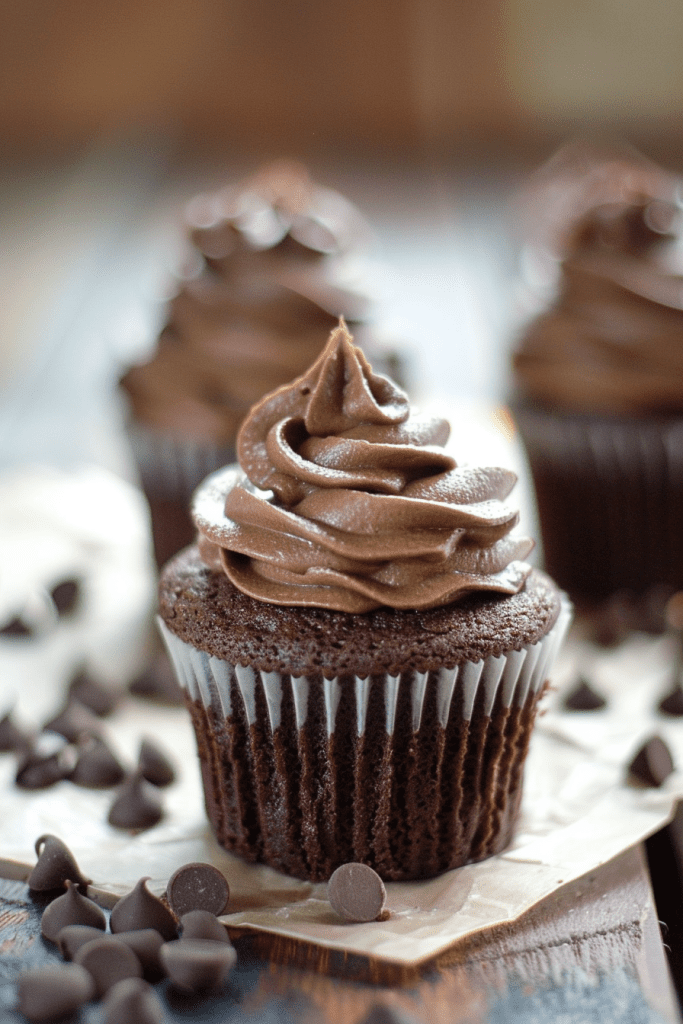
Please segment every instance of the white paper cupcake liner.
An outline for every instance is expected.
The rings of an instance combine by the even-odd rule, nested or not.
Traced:
[[[426,877],[500,851],[510,842],[521,795],[522,770],[538,700],[571,617],[569,602],[564,601],[557,622],[545,637],[521,650],[428,673],[377,674],[366,677],[293,677],[229,664],[178,639],[162,621],[160,627],[194,720],[209,816],[220,842],[230,850],[302,877],[325,879],[340,863],[361,859],[390,879]]]
[[[283,686],[291,688],[297,730],[306,724],[310,687],[323,685],[325,726],[328,737],[334,733],[342,686],[338,678],[310,680],[306,677],[284,676],[276,672],[258,671],[249,666],[233,665],[186,643],[173,634],[159,616],[157,621],[180,683],[191,699],[200,701],[217,715],[230,719],[233,711],[235,683],[249,726],[257,722],[256,694],[259,689],[265,698],[270,734],[280,727]],[[545,681],[571,621],[571,604],[564,597],[560,613],[554,627],[537,643],[503,655],[439,670],[437,699],[439,724],[446,729],[456,686],[462,691],[461,716],[470,721],[478,695],[482,703],[483,715],[491,716],[497,696],[503,707],[524,706],[529,693],[537,694]],[[388,736],[393,734],[396,717],[398,692],[401,686],[409,688],[412,714],[411,723],[414,732],[419,732],[429,673],[410,672],[402,675],[382,677],[385,714],[384,727]],[[353,677],[355,721],[354,730],[358,736],[364,735],[371,682],[380,677],[365,677]]]

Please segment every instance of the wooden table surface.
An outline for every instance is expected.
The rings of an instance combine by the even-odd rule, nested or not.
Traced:
[[[275,937],[253,933],[233,936],[239,960],[227,986],[220,994],[201,999],[179,996],[164,981],[157,986],[169,1021],[217,1022],[256,1019],[275,1024],[307,1023],[358,1024],[376,1002],[398,1007],[425,1024],[478,1024],[482,1022],[540,1022],[560,1020],[565,1024],[608,1020],[612,1024],[679,1020],[642,848],[634,848],[572,885],[568,885],[513,925],[462,943],[416,971],[397,968]],[[25,883],[0,880],[0,1020],[10,1022],[24,1019],[12,1011],[16,977],[22,970],[61,960],[54,947],[39,935],[41,903],[33,901]],[[78,1018],[93,1024],[102,1019],[98,1006],[91,1005]]]
[[[264,1021],[357,1024],[376,1001],[400,1007],[425,1024],[560,1020],[564,1023],[679,1021],[643,850],[638,847],[561,890],[514,925],[460,944],[419,971],[406,971],[255,933],[236,938],[238,964],[223,994],[191,1003],[160,985],[169,1021]],[[0,313],[0,329],[16,341],[0,347],[0,469],[37,458],[65,466],[83,458],[126,472],[127,457],[116,431],[117,414],[106,395],[134,342],[111,329],[115,312],[134,305],[156,274],[146,244],[163,242],[159,211],[182,191],[176,183],[160,203],[158,162],[145,156],[103,152],[68,168],[0,171],[0,210],[15,246],[8,300]],[[429,383],[439,398],[497,397],[504,377],[503,319],[511,291],[512,245],[501,217],[507,197],[505,179],[416,174],[401,167],[368,168],[344,167],[329,183],[346,189],[376,224],[387,255],[413,289],[397,288],[394,324],[424,357],[415,378],[424,391]],[[0,879],[0,1022],[21,1020],[12,1010],[17,973],[55,959],[55,952],[39,935],[39,910],[24,884]],[[79,1018],[92,1024],[102,1018],[91,1006]]]

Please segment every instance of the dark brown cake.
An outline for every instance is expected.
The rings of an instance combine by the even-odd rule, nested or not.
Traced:
[[[250,860],[263,860],[290,874],[321,881],[345,861],[364,861],[389,880],[429,877],[469,861],[481,860],[509,845],[522,793],[522,772],[540,690],[530,685],[524,703],[505,707],[502,684],[487,715],[485,685],[478,688],[470,719],[464,716],[466,686],[455,686],[445,726],[439,705],[442,671],[526,648],[546,636],[559,615],[558,590],[542,573],[534,572],[521,592],[512,596],[473,595],[454,605],[422,611],[379,609],[356,616],[325,609],[295,609],[263,604],[237,590],[227,577],[207,568],[194,547],[178,555],[165,569],[160,584],[161,614],[170,630],[187,645],[229,665],[248,666],[260,673],[276,673],[283,683],[279,727],[270,729],[265,686],[254,686],[256,721],[251,723],[237,674],[229,669],[231,716],[221,713],[221,703],[186,696],[196,732],[208,815],[221,845]],[[397,679],[398,692],[393,733],[386,732],[385,687],[388,679]],[[330,735],[324,678],[337,680],[339,693],[335,729]],[[419,727],[413,729],[412,692],[417,674],[426,675]],[[360,736],[356,689],[358,679],[368,679],[366,730]],[[293,688],[306,679],[308,694],[306,721],[298,728]]]

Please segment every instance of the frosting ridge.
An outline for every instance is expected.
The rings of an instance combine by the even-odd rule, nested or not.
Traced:
[[[503,503],[517,478],[504,469],[459,467],[443,448],[450,432],[446,421],[414,414],[403,391],[386,378],[374,373],[341,321],[321,355],[306,374],[263,399],[244,422],[238,438],[239,467],[229,467],[210,477],[196,492],[193,510],[203,560],[213,567],[222,569],[239,589],[264,602],[362,612],[382,606],[408,609],[438,607],[476,589],[512,594],[521,588],[531,568],[522,562],[534,544],[529,539],[509,536],[519,517]]]

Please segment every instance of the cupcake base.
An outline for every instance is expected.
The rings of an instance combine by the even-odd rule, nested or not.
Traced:
[[[196,733],[208,815],[221,845],[249,860],[263,862],[298,877],[322,881],[345,861],[369,863],[387,881],[424,878],[501,851],[510,842],[521,798],[523,765],[537,706],[553,655],[569,619],[554,587],[542,574],[534,573],[522,594],[504,598],[478,595],[448,609],[392,613],[385,610],[350,617],[337,612],[265,606],[236,591],[226,577],[205,568],[192,548],[167,566],[161,585],[162,629],[185,694]],[[508,635],[516,618],[518,644],[501,649],[499,637]],[[270,630],[287,619],[291,625],[269,640]],[[355,638],[345,644],[336,639],[346,626]],[[489,646],[479,659],[470,660],[473,647]],[[250,612],[251,637],[239,621]],[[218,655],[226,646],[235,648],[229,659]],[[316,634],[318,650],[311,652],[310,638]],[[261,657],[253,658],[256,641]]]
[[[536,492],[546,570],[574,598],[590,602],[601,601],[621,591],[640,598],[655,590],[669,587],[672,591],[683,587],[683,422],[679,419],[627,419],[563,414],[520,405],[513,409],[527,453]]]

